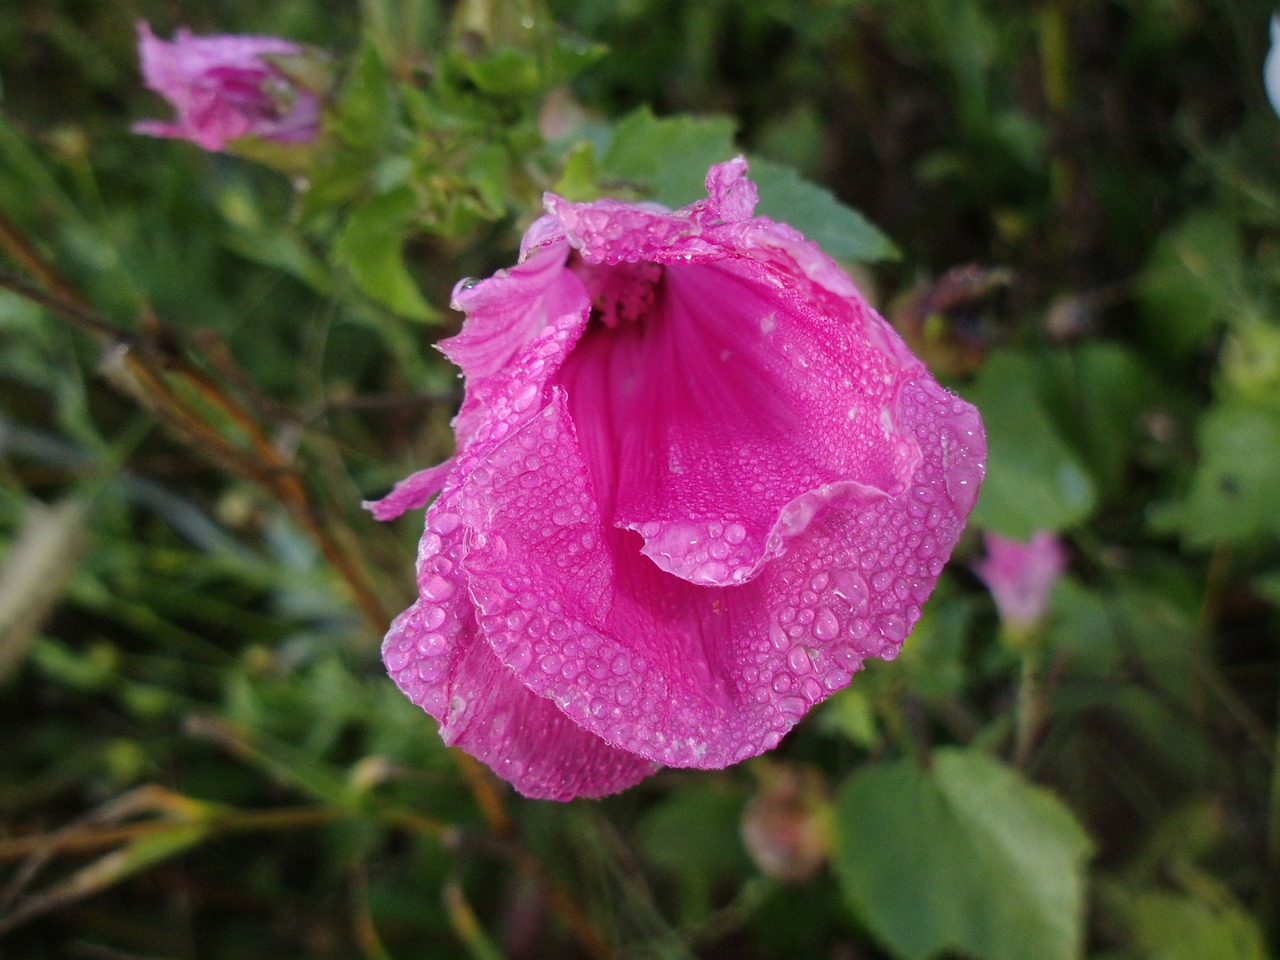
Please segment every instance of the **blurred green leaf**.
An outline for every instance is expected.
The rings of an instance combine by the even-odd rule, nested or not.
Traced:
[[[1142,960],[1267,960],[1269,955],[1262,934],[1253,918],[1224,891],[1215,901],[1171,892],[1148,890],[1135,895],[1116,889],[1105,898],[1109,908],[1117,913],[1128,926],[1128,937],[1133,955]]]
[[[591,143],[584,141],[575,145],[566,159],[559,179],[553,189],[555,193],[573,202],[592,201],[599,196],[598,180],[599,174],[595,151]]]
[[[347,143],[362,150],[374,150],[390,136],[395,120],[395,105],[390,77],[374,42],[366,41],[356,56],[349,76],[341,88],[335,102],[332,122],[334,130]]]
[[[1087,464],[1089,471],[1103,490],[1113,494],[1120,491],[1132,461],[1142,413],[1161,399],[1159,384],[1152,372],[1132,351],[1117,343],[1090,341],[1073,350],[1053,352],[1046,357],[1046,374],[1037,382],[1037,390],[1061,435],[1069,440]]]
[[[1059,531],[1086,518],[1096,502],[1095,483],[1047,416],[1035,389],[1040,374],[1026,354],[1005,350],[992,353],[968,395],[982,413],[989,449],[986,477],[972,519],[980,525],[1013,539],[1026,540],[1037,530]]]
[[[1081,956],[1085,865],[1092,844],[1071,814],[1056,797],[983,753],[960,749],[935,750],[928,770],[906,759],[870,765],[846,780],[837,797],[835,868],[848,902],[883,944],[900,957],[917,960],[952,950],[987,960],[1071,960]]]
[[[839,691],[828,700],[817,715],[817,726],[822,730],[838,734],[847,738],[864,749],[872,749],[881,739],[877,724],[874,705],[867,691],[860,685],[853,685]]]
[[[490,95],[511,97],[529,95],[541,87],[542,79],[537,60],[531,53],[509,47],[497,50],[481,58],[462,60],[461,65],[467,77],[482,91]]]
[[[899,259],[901,253],[886,236],[857,211],[843,204],[828,190],[801,178],[796,170],[753,157],[750,161],[750,175],[760,191],[757,213],[791,225],[819,245],[826,254],[840,260],[864,263]]]
[[[682,914],[689,920],[707,913],[716,884],[749,875],[752,869],[738,831],[745,799],[735,792],[699,786],[673,792],[646,814],[637,831],[639,847],[647,860],[678,884],[681,890]],[[697,849],[697,860],[690,860],[689,851]]]
[[[1249,544],[1280,533],[1280,411],[1262,407],[1230,404],[1212,409],[1205,417],[1198,430],[1199,460],[1184,500],[1153,505],[1149,515],[1154,529],[1165,532],[1178,531],[1192,546],[1207,547],[1219,542]]]
[[[1140,278],[1140,301],[1147,344],[1156,354],[1172,360],[1184,360],[1206,340],[1217,325],[1225,322],[1240,300],[1244,287],[1243,254],[1236,224],[1219,210],[1204,210],[1191,215],[1159,239]]]
[[[605,179],[621,181],[649,194],[651,199],[673,208],[681,207],[705,196],[705,178],[711,165],[731,159],[738,152],[733,141],[737,121],[725,116],[696,117],[687,115],[659,118],[645,105],[616,123],[612,141],[600,161],[601,174]]]
[[[1272,570],[1257,577],[1254,581],[1254,589],[1271,604],[1280,607],[1280,570]]]
[[[400,186],[361,205],[350,215],[337,240],[334,250],[335,259],[349,269],[358,287],[369,297],[405,317],[418,320],[434,320],[438,315],[427,302],[406,267],[403,248],[409,227],[417,211],[417,198],[410,186]]]

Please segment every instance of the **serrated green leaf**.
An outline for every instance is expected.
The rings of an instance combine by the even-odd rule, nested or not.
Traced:
[[[1280,413],[1263,407],[1229,405],[1215,408],[1206,415],[1199,428],[1199,462],[1192,477],[1190,489],[1183,501],[1159,504],[1149,512],[1152,525],[1161,532],[1178,531],[1191,546],[1208,547],[1220,542],[1250,544],[1268,536],[1280,536]]]
[[[633,185],[654,200],[673,208],[681,207],[705,196],[705,180],[708,169],[716,163],[731,159],[737,152],[734,143],[736,124],[732,118],[721,116],[696,117],[687,115],[658,118],[645,106],[624,117],[615,127],[613,138],[600,163],[602,177]]]
[[[1084,900],[1084,868],[1092,844],[1067,808],[1051,793],[1026,781],[1018,772],[977,751],[951,748],[937,750],[927,771],[909,759],[869,766],[846,781],[837,798],[835,868],[846,899],[876,937],[897,956],[918,960],[953,951],[985,960],[1073,960],[1081,955]]]
[[[754,157],[750,162],[750,175],[760,191],[757,213],[791,225],[816,243],[829,255],[841,260],[864,263],[898,259],[901,253],[894,244],[859,212],[843,204],[828,190],[802,178],[795,170]]]
[[[408,225],[416,208],[416,198],[410,186],[402,186],[376,197],[359,207],[350,215],[334,246],[335,261],[347,267],[358,287],[371,298],[399,314],[412,319],[429,320],[436,318],[436,313],[425,300],[404,264],[403,247]]]
[[[982,413],[988,441],[987,473],[973,516],[975,522],[1008,537],[1025,541],[1037,530],[1059,531],[1078,522],[1091,513],[1096,501],[1095,482],[1052,424],[1033,388],[1039,375],[1027,356],[1011,351],[999,351],[991,354],[969,396]]]

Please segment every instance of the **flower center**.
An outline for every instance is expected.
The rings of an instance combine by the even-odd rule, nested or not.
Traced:
[[[609,264],[593,264],[583,260],[575,251],[569,262],[569,267],[585,285],[592,304],[591,319],[612,330],[621,323],[638,321],[653,309],[663,277],[663,267],[649,262]]]

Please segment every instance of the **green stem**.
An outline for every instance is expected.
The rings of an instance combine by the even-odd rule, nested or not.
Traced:
[[[1023,645],[1021,652],[1021,668],[1017,695],[1013,763],[1020,768],[1025,767],[1038,738],[1039,731],[1044,719],[1043,689],[1040,675],[1039,652],[1035,645]]]

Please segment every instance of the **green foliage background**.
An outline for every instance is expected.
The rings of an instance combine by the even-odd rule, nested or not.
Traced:
[[[1280,124],[1261,88],[1270,7],[1247,1],[749,0],[247,2],[10,0],[0,21],[0,631],[0,957],[35,958],[904,958],[1254,960],[1280,950],[1280,646]],[[983,409],[992,455],[974,522],[898,661],[872,664],[768,756],[721,773],[666,771],[620,797],[561,806],[523,801],[443,748],[432,723],[385,679],[376,651],[385,617],[408,602],[417,520],[378,526],[357,505],[447,453],[459,382],[430,345],[460,322],[446,307],[455,281],[508,264],[544,189],[685,203],[698,197],[706,167],[744,149],[767,214],[798,226],[845,262],[936,373]],[[249,149],[232,156],[130,134],[128,124],[169,111],[139,84],[135,21],[157,30],[284,35],[330,53],[313,82],[332,90],[322,157]],[[984,530],[1021,538],[1040,528],[1060,532],[1073,558],[1038,632],[1012,634],[971,570]]]

